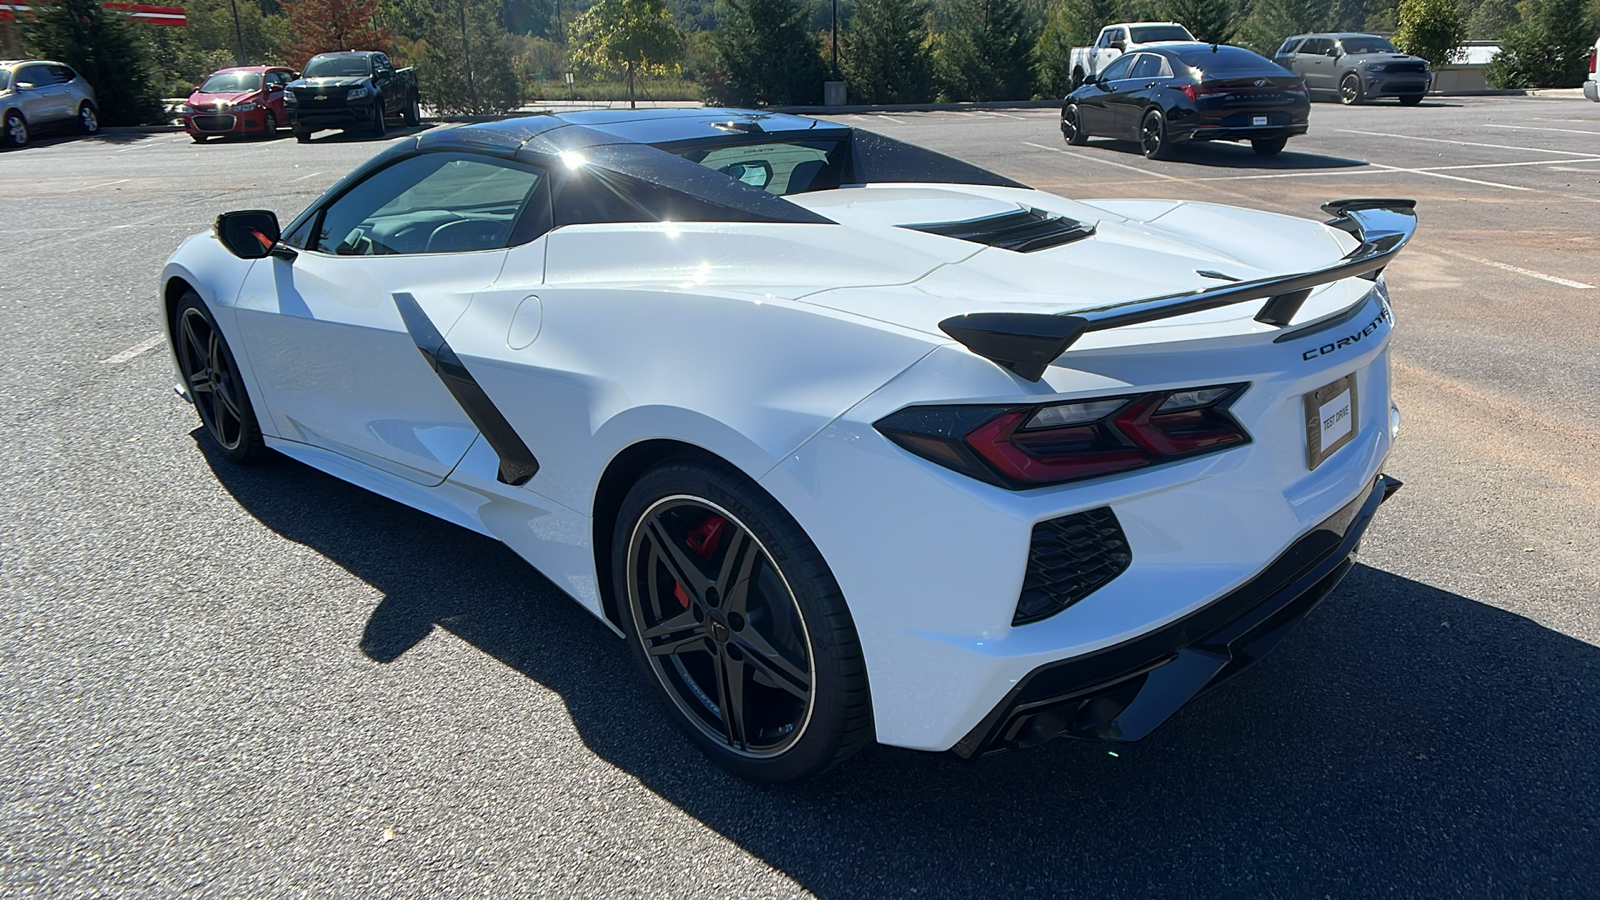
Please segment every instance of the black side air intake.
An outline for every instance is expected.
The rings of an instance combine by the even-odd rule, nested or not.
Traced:
[[[1012,625],[1022,625],[1052,616],[1091,594],[1124,572],[1131,564],[1131,550],[1118,520],[1108,506],[1038,523],[1034,526],[1026,574]]]
[[[1015,211],[955,222],[905,225],[899,227],[983,244],[1017,252],[1031,252],[1065,244],[1091,236],[1096,231],[1094,226],[1035,208],[1019,209]]]

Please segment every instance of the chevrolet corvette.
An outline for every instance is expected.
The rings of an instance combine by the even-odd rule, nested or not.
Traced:
[[[158,295],[181,396],[195,405],[205,439],[234,464],[276,452],[505,544],[625,640],[663,709],[713,761],[747,778],[783,782],[819,773],[872,742],[971,757],[1060,737],[1137,741],[1194,698],[1255,662],[1340,583],[1377,508],[1400,484],[1382,472],[1400,423],[1390,399],[1389,344],[1394,321],[1383,271],[1416,229],[1411,200],[1330,201],[1323,220],[1164,199],[1072,201],[876,133],[784,114],[713,110],[579,112],[432,130],[399,141],[342,179],[283,229],[269,210],[230,211],[180,245],[162,271]]]

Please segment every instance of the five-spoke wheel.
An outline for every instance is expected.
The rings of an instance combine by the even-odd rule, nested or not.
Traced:
[[[1151,159],[1170,159],[1171,151],[1163,115],[1159,110],[1151,109],[1145,115],[1142,121],[1140,135],[1141,147],[1145,156]]]
[[[1364,99],[1364,90],[1359,76],[1354,73],[1349,73],[1341,80],[1339,88],[1339,101],[1345,105],[1352,105],[1361,103]]]
[[[1071,103],[1063,109],[1061,121],[1061,129],[1064,140],[1070,145],[1080,146],[1086,143],[1087,135],[1083,132],[1080,119],[1080,113],[1077,104]]]
[[[842,596],[815,547],[777,503],[735,472],[707,461],[684,458],[648,472],[626,496],[616,532],[614,585],[622,599],[624,625],[637,659],[690,737],[718,763],[746,777],[777,781],[806,777],[837,763],[860,748],[870,738],[870,716],[862,654]]]
[[[198,295],[190,292],[181,299],[176,319],[176,354],[187,392],[197,411],[207,434],[226,458],[234,462],[251,462],[264,452],[262,437],[236,363],[224,337]]]

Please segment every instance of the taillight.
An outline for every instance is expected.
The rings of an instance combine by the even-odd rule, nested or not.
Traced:
[[[1202,98],[1208,96],[1214,96],[1228,93],[1232,89],[1219,87],[1207,87],[1203,85],[1185,84],[1181,90],[1192,103],[1196,103]]]
[[[1597,70],[1596,65],[1597,56],[1600,56],[1600,50],[1591,49],[1589,56],[1589,63],[1588,70],[1590,74],[1596,74]]]
[[[1107,397],[1031,406],[945,405],[907,407],[874,423],[883,435],[914,454],[974,478],[1010,489],[1024,489],[1122,472],[1248,443],[1251,438],[1227,410],[1248,385],[1235,384]]]

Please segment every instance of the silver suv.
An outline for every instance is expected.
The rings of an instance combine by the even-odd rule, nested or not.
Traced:
[[[94,91],[84,78],[68,66],[51,60],[0,60],[0,122],[4,123],[0,135],[0,143],[14,148],[26,144],[35,130],[70,125],[85,134],[95,134],[100,127]]]

